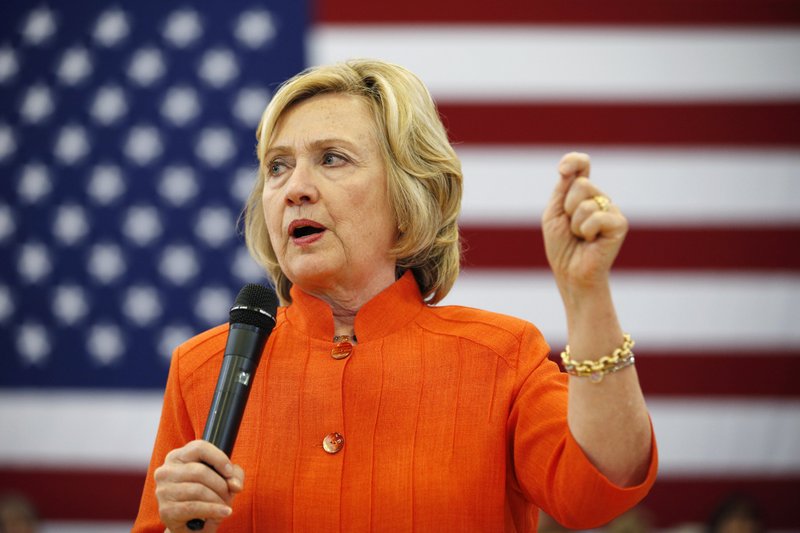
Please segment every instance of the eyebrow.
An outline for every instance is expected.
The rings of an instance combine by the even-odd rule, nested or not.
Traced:
[[[306,145],[309,149],[316,150],[326,147],[341,145],[352,150],[358,150],[359,145],[350,140],[338,137],[326,137],[328,138],[318,139],[311,142]],[[274,153],[281,153],[290,152],[294,149],[291,146],[280,145],[269,147],[265,154],[265,160]]]

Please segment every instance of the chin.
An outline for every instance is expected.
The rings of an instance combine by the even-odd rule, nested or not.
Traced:
[[[297,261],[290,261],[288,265],[282,267],[283,271],[293,284],[303,287],[326,285],[330,282],[330,280],[336,277],[336,273],[343,266],[335,266],[330,263],[318,261],[295,260]]]

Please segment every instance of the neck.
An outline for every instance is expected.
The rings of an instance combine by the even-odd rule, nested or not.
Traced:
[[[355,317],[357,313],[357,310],[341,309],[332,306],[334,325],[334,335],[339,336],[344,335],[353,337],[355,335],[354,328]]]
[[[348,290],[341,287],[331,290],[308,292],[327,303],[331,307],[334,323],[334,335],[355,336],[354,326],[356,315],[363,306],[378,294],[395,282],[394,273],[392,275],[381,278],[373,278],[368,286],[362,287],[357,290]]]

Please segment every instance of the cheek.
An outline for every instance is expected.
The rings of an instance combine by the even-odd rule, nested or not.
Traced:
[[[273,248],[280,243],[279,237],[282,231],[282,214],[280,209],[280,205],[276,205],[274,192],[266,190],[262,195],[262,209],[268,232]]]

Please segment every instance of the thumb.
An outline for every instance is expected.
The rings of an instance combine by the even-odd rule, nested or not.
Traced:
[[[571,152],[562,157],[558,165],[559,179],[554,188],[543,217],[546,219],[564,214],[564,202],[567,194],[572,184],[577,177],[588,177],[590,172],[590,159],[587,153]]]

